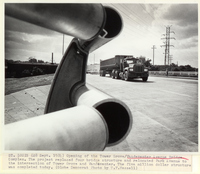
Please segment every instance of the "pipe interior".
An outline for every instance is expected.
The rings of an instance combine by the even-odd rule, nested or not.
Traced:
[[[118,35],[122,28],[122,21],[120,16],[116,11],[111,8],[107,7],[105,7],[106,15],[106,21],[104,29],[105,27],[105,29],[108,33],[106,37],[107,38],[111,38],[116,36],[117,35]]]
[[[130,121],[130,116],[125,107],[118,103],[112,102],[106,102],[96,107],[97,110],[101,113],[105,120],[107,124],[109,132],[109,138],[108,145],[111,144],[115,143],[121,140],[126,134],[129,129],[131,120]]]

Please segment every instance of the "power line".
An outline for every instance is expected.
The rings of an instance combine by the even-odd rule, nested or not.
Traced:
[[[147,22],[150,22],[145,20],[144,19],[140,17],[137,13],[133,12],[135,11],[131,9],[127,6],[125,5],[122,6],[125,6],[123,7],[127,9],[125,10],[131,14],[134,14],[135,17],[136,15],[137,19],[138,19],[143,23],[146,25]]]
[[[165,26],[164,22],[161,17],[157,16],[153,16],[157,13],[152,13],[157,10],[157,7],[153,4],[149,4],[145,5],[141,4],[120,4],[114,3],[114,5],[106,4],[112,6],[115,8],[121,13],[123,18],[125,18],[125,28],[128,29],[123,31],[130,36],[134,36],[136,38],[143,38],[140,36],[144,36],[143,32],[147,32],[151,35],[161,38],[160,34],[156,33],[157,32],[153,30],[145,27],[146,26],[153,20],[151,19],[160,19],[159,24],[158,22],[157,27],[161,28],[161,26]],[[165,35],[164,41],[164,45],[162,45],[165,49],[164,53],[165,55],[165,64],[170,63],[170,56],[171,52],[170,47],[174,46],[169,44],[171,39],[169,39],[169,43],[168,43]],[[193,57],[194,53],[188,52],[187,47],[183,45],[186,49],[184,49],[185,54],[191,57],[192,55]],[[172,54],[179,54],[179,51],[175,49]],[[162,50],[158,48],[156,50],[160,55]],[[139,15],[139,13],[137,13],[138,10],[143,11],[143,14]],[[140,29],[139,26],[144,26]],[[176,58],[177,60],[177,55]]]
[[[137,23],[139,24],[141,23],[139,23],[135,20],[130,17],[130,16],[125,13],[126,10],[124,11],[120,9],[118,9],[120,8],[113,4],[111,5],[114,7],[123,14],[129,19],[132,21],[132,20]],[[118,6],[122,7],[124,9],[121,5]]]
[[[154,18],[142,5],[141,3],[140,5],[147,13],[154,21]]]
[[[112,6],[118,10],[121,14],[124,14],[122,16],[126,18],[127,20],[125,24],[129,24],[125,26],[127,27],[126,28],[130,30],[131,31],[135,30],[137,34],[142,35],[140,36],[144,36],[142,31],[136,28],[133,24],[134,23],[130,23],[133,22],[137,23],[140,27],[141,24],[137,21],[132,18],[127,14],[126,13],[126,12],[122,10],[118,7],[116,5],[112,4]],[[119,6],[123,8],[122,6],[118,5]]]
[[[129,36],[139,37],[138,38],[141,36],[144,37],[144,32],[148,31],[147,32],[155,36],[160,38],[160,35],[146,28],[144,28],[144,30],[138,29],[137,26],[146,26],[148,21],[148,23],[149,23],[151,19],[149,17],[144,18],[144,16],[140,16],[133,10],[133,6],[129,6],[125,4],[110,4],[113,8],[117,9],[119,13],[121,13],[122,16],[126,22],[124,23],[127,30],[124,30],[126,34],[127,32]],[[140,7],[144,10],[142,11],[146,11],[145,15],[148,16],[150,16],[154,21],[154,18],[140,3],[137,7],[137,8]],[[161,53],[161,52],[158,48],[158,52]],[[135,22],[138,25],[134,25]],[[135,32],[137,33],[136,35],[133,33]],[[152,6],[149,7],[153,8]],[[146,31],[144,31],[145,29]],[[133,31],[134,29],[134,32]]]
[[[112,6],[118,10],[121,14],[123,14],[122,16],[126,17],[128,20],[128,22],[132,22],[132,21],[136,23],[140,26],[143,25],[141,26],[147,25],[146,21],[144,19],[142,22],[142,18],[137,15],[135,15],[136,13],[130,9],[125,5],[123,6],[120,4],[111,4],[111,6]],[[157,37],[158,37],[158,34],[153,31],[151,31],[148,29],[146,29],[147,31]],[[140,33],[142,31],[138,29],[132,24],[134,23],[129,23],[130,27],[131,25],[133,29],[137,29]],[[132,18],[131,18],[129,14],[131,14],[131,16],[133,16],[137,18],[137,20],[136,20]],[[148,15],[150,14],[148,13],[147,13]],[[144,25],[141,24],[143,23]],[[143,32],[142,35],[143,37]]]

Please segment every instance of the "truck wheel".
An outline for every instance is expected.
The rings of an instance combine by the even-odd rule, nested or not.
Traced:
[[[102,76],[105,77],[106,72],[104,71],[102,71]]]
[[[124,80],[124,75],[122,71],[119,75],[122,80]]]
[[[111,75],[111,76],[114,80],[115,76],[115,70],[112,70]]]
[[[115,74],[115,79],[119,79],[119,73],[116,69]]]
[[[148,79],[148,77],[144,77],[142,78],[145,83]]]
[[[129,81],[128,73],[129,72],[125,71],[124,78],[125,81]]]

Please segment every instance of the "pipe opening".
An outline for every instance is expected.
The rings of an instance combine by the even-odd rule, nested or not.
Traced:
[[[104,118],[106,122],[108,127],[109,135],[108,145],[113,145],[118,143],[122,141],[125,136],[125,134],[126,136],[131,125],[131,117],[128,112],[126,108],[120,104],[115,102],[106,102],[96,107],[97,110],[101,113]]]
[[[114,37],[118,35],[122,28],[122,20],[119,14],[113,9],[109,7],[105,7],[106,15],[106,21],[104,29],[105,29],[108,33],[105,38],[110,38]]]

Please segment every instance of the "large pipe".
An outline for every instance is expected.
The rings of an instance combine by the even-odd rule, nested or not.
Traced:
[[[54,112],[66,108],[68,108],[79,105],[86,105],[92,107],[96,109],[101,113],[105,120],[108,126],[109,133],[109,137],[108,146],[116,145],[125,139],[129,132],[132,126],[132,115],[129,109],[126,104],[121,101],[110,96],[100,91],[88,90],[85,84],[85,74],[86,69],[85,69],[87,61],[87,55],[79,46],[77,40],[73,40],[65,54],[56,72],[55,77],[50,90],[46,105],[45,112],[46,113]]]
[[[48,116],[42,118],[50,118],[49,113],[65,109],[84,105],[95,108],[102,116],[105,121],[105,125],[107,131],[104,131],[104,137],[107,137],[107,143],[102,145],[114,145],[122,141],[128,134],[132,125],[132,118],[131,113],[127,106],[122,102],[109,96],[99,92],[88,90],[85,85],[86,76],[87,60],[89,53],[111,40],[119,34],[122,28],[122,21],[120,16],[114,9],[96,4],[46,4],[6,4],[5,10],[7,15],[53,30],[70,35],[75,37],[70,44],[63,57],[55,74],[48,97],[45,109],[45,113]],[[93,131],[91,124],[95,125],[95,122],[90,121],[84,122],[86,128],[92,132],[85,133],[87,137],[83,136],[84,138],[88,139],[92,133],[95,133],[96,138],[102,138],[104,143],[106,138],[98,137],[98,132]],[[83,114],[83,117],[86,117],[85,110],[78,110],[73,116],[80,115],[76,118],[80,118],[79,123],[82,120],[79,116]],[[93,137],[95,141],[90,141],[93,145],[87,150],[94,150],[97,144],[94,136]],[[79,143],[80,147],[84,145],[85,141],[86,140],[82,139]],[[80,127],[83,128],[77,123],[77,131],[79,128],[80,135],[82,135]],[[71,127],[65,131],[72,133],[71,132],[75,129]],[[62,137],[62,132],[56,130],[55,128],[52,132],[60,132]],[[34,131],[34,126],[27,130]],[[69,147],[64,150],[75,150]],[[72,146],[76,146],[76,141],[74,141]],[[37,137],[34,142],[37,144],[38,139]],[[56,145],[52,144],[53,148],[57,148]],[[59,133],[53,138],[59,137]],[[11,139],[8,143],[14,143]],[[56,117],[60,118],[59,113]],[[69,113],[69,122],[71,121]],[[74,135],[77,135],[76,130]],[[17,126],[16,129],[21,128]],[[47,125],[46,131],[49,127]],[[27,136],[30,134],[24,134]],[[45,144],[47,142],[41,142]],[[86,148],[82,148],[84,151]]]
[[[89,89],[85,86],[83,86],[78,89],[72,93],[73,97],[72,95],[74,105],[85,105],[91,107],[93,107],[101,113],[107,123],[109,135],[108,145],[106,146],[112,146],[117,144],[123,141],[129,133],[132,127],[132,116],[131,112],[125,103],[104,93],[94,89]]]
[[[99,36],[90,41],[85,41],[81,40],[79,41],[82,48],[87,51],[91,52],[95,50],[113,39],[121,32],[122,28],[122,21],[121,17],[118,12],[116,12],[113,8],[109,7],[104,7],[106,15],[105,21],[105,25]]]
[[[113,39],[113,38],[119,34],[122,28],[122,21],[120,15],[113,9],[109,7],[104,7],[100,4],[55,4],[19,3],[6,3],[5,6],[5,14],[14,18],[34,24],[52,30],[78,38],[81,46],[85,50],[91,52]]]
[[[103,6],[100,4],[62,4],[34,3],[5,3],[5,14],[14,18],[24,21],[49,29],[68,35],[78,38],[82,40],[90,40],[94,38],[99,35],[103,28],[105,24],[105,12]]]
[[[49,150],[70,151],[68,150],[77,151],[91,151],[89,150],[98,151],[102,150],[106,147],[108,140],[108,130],[107,125],[104,119],[98,111],[92,108],[85,106],[79,106],[59,111],[41,116],[32,118],[17,122],[9,124],[5,126],[5,150]]]

